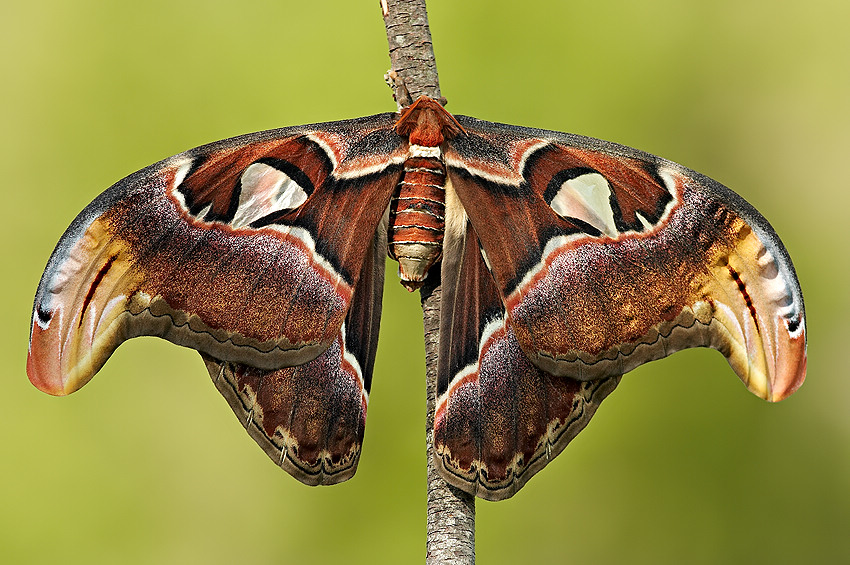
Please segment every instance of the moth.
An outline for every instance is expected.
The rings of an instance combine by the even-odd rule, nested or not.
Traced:
[[[449,483],[488,500],[511,497],[583,428],[625,372],[690,346],[718,349],[751,392],[774,402],[796,391],[806,375],[806,339],[803,297],[789,255],[770,225],[750,204],[718,182],[667,160],[625,146],[582,136],[493,123],[449,113],[435,100],[423,97],[402,112],[248,134],[195,148],[140,170],[113,185],[83,210],[59,240],[41,279],[34,302],[27,370],[31,383],[49,394],[65,395],[87,383],[122,341],[151,334],[200,351],[215,384],[250,434],[273,460],[300,481],[312,485],[338,483],[354,475],[360,453],[376,351],[386,255],[398,261],[401,283],[413,291],[437,268],[442,282],[437,402],[434,431],[436,465]]]

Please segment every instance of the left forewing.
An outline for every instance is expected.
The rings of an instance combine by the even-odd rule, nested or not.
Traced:
[[[28,363],[29,377],[37,387],[54,394],[68,394],[86,383],[121,342],[136,335],[156,335],[216,358],[269,370],[306,363],[327,349],[339,336],[371,241],[398,179],[404,154],[390,114],[356,120],[251,134],[188,151],[131,175],[104,192],[78,216],[59,242],[45,270],[35,298]]]

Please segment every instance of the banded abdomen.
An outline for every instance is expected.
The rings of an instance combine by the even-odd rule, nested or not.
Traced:
[[[441,160],[442,154],[440,147],[445,141],[465,133],[455,118],[445,111],[438,101],[425,97],[421,97],[404,111],[395,126],[398,134],[407,138],[409,149],[402,177],[390,205],[390,223],[388,233],[388,255],[399,262],[399,275],[402,285],[410,291],[420,288],[430,267],[441,258],[445,219],[445,200],[446,168]]]
[[[413,145],[411,149],[411,155],[405,163],[402,177],[390,205],[390,220],[388,238],[388,255],[399,262],[399,276],[403,285],[411,292],[420,287],[429,269],[442,256],[442,246],[445,223],[445,186],[446,174],[444,164],[438,159],[439,147],[421,147]],[[415,156],[425,152],[429,156]]]

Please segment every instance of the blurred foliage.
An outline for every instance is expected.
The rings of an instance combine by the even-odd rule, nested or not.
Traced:
[[[353,481],[331,488],[306,488],[275,467],[246,435],[210,383],[198,355],[157,339],[137,339],[121,347],[91,385],[67,399],[50,398],[29,386],[24,369],[32,297],[51,248],[79,210],[112,182],[145,165],[192,146],[249,131],[370,114],[395,108],[381,77],[389,62],[378,2],[205,2],[186,0],[133,3],[48,0],[5,4],[0,25],[2,142],[4,295],[11,296],[0,341],[6,369],[0,401],[0,563],[176,563],[421,562],[424,550],[424,362],[418,299],[402,290],[389,269],[381,342],[361,467]],[[477,548],[481,563],[837,563],[850,557],[850,380],[847,373],[848,261],[843,229],[849,201],[845,162],[850,145],[850,6],[837,0],[815,0],[808,4],[760,0],[599,2],[432,1],[429,9],[442,87],[451,111],[496,121],[581,133],[639,147],[708,174],[742,193],[772,221],[794,259],[806,295],[810,341],[809,382],[791,399],[771,406],[748,394],[716,352],[691,350],[631,372],[574,444],[512,500],[478,504]]]

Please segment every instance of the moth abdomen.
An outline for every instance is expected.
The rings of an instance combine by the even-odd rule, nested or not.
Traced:
[[[421,97],[404,111],[395,125],[396,132],[408,141],[408,155],[405,161],[403,173],[390,204],[390,218],[388,232],[388,255],[399,262],[399,275],[402,285],[411,292],[421,287],[429,268],[441,258],[445,224],[445,201],[446,169],[442,159],[442,145],[448,140],[466,133],[454,117],[443,109],[438,101],[425,97]]]
[[[422,157],[410,156],[405,163],[403,174],[390,204],[390,221],[388,235],[388,255],[399,262],[399,274],[402,284],[411,291],[420,287],[429,268],[441,257],[445,223],[445,190],[446,172],[443,163],[434,156]]]

